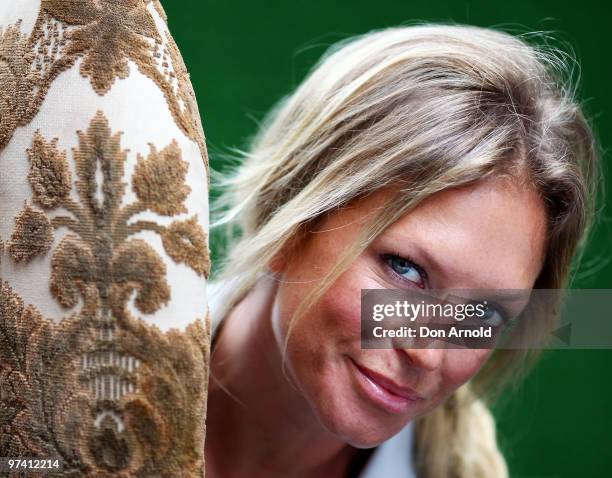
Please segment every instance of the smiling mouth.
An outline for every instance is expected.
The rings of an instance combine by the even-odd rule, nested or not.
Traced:
[[[404,413],[412,407],[416,403],[425,399],[420,394],[411,388],[398,385],[390,379],[359,364],[349,357],[349,361],[352,363],[361,391],[373,402],[387,411],[394,413]]]

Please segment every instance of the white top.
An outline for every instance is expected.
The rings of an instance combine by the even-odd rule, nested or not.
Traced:
[[[415,472],[412,461],[413,427],[413,422],[411,422],[392,437],[378,446],[370,456],[364,468],[358,478],[416,478]],[[216,312],[222,303],[223,299],[223,291],[220,285],[222,283],[208,282],[207,287],[208,303],[210,310],[212,321],[212,334],[214,334],[220,321]]]

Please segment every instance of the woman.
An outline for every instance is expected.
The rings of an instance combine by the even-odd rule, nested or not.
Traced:
[[[523,350],[423,349],[362,350],[360,344],[360,289],[508,289],[563,288],[592,219],[597,180],[597,145],[569,81],[563,78],[565,63],[553,52],[544,52],[511,35],[489,29],[456,25],[421,25],[380,30],[346,42],[330,51],[292,95],[271,112],[237,172],[221,182],[225,190],[216,206],[225,210],[215,225],[226,224],[230,247],[218,281],[208,287],[214,326],[207,422],[206,461],[207,477],[339,477],[344,476],[507,477],[507,468],[496,443],[493,419],[485,404],[521,368],[533,362],[535,353]],[[526,303],[505,304],[515,317],[525,310]]]

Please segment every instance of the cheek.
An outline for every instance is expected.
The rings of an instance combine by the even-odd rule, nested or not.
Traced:
[[[379,289],[383,286],[378,275],[373,270],[368,258],[362,255],[357,258],[353,263],[335,282],[322,298],[320,302],[320,315],[325,321],[324,327],[333,328],[335,335],[329,338],[342,338],[342,340],[350,340],[352,350],[355,351],[354,346],[361,351],[361,299],[362,289]]]
[[[310,310],[299,320],[291,334],[298,333],[300,337],[310,341],[313,348],[326,351],[331,354],[337,355],[361,349],[361,289],[369,287],[369,282],[365,278],[358,261],[341,275]],[[307,290],[292,291],[291,304],[287,307],[286,316],[292,315],[291,311],[310,289],[310,285]]]
[[[355,304],[352,294],[347,294],[339,288],[332,287],[319,301],[316,305],[297,321],[293,322],[287,348],[286,364],[294,385],[309,404],[313,413],[324,427],[334,433],[343,434],[345,425],[351,421],[351,415],[356,413],[345,399],[352,394],[345,356],[360,348],[360,326],[359,301]],[[295,304],[286,304],[285,315],[281,320],[284,340],[289,325],[291,312]]]
[[[351,391],[347,379],[346,355],[356,356],[361,350],[360,306],[360,285],[355,283],[350,274],[343,274],[308,312],[292,324],[287,350],[288,365],[297,386],[311,403],[318,403],[319,399],[327,400],[327,407],[336,399],[347,395]],[[291,284],[286,293],[280,294],[280,313],[278,318],[281,330],[280,339],[281,349],[287,334],[289,324],[299,303],[310,289]]]
[[[349,279],[344,275],[328,290],[322,298],[319,305],[319,317],[322,322],[321,327],[327,329],[329,334],[327,340],[336,342],[337,345],[348,345],[360,339],[360,325],[361,315],[360,286]]]
[[[443,388],[447,391],[452,391],[471,379],[481,368],[490,356],[493,350],[485,349],[448,349],[446,358],[442,372],[444,383]]]
[[[295,381],[306,395],[312,395],[321,392],[323,388],[333,385],[334,377],[342,366],[343,355],[360,348],[360,288],[355,289],[341,277],[332,286],[307,312],[295,321],[295,314],[301,302],[313,288],[312,283],[301,284],[289,283],[280,289],[277,297],[278,307],[273,316],[273,325],[279,350],[283,351],[286,338],[289,334],[286,352],[289,366]]]
[[[319,350],[342,347],[356,341],[360,346],[360,287],[355,288],[344,280],[339,280],[300,318],[294,321],[294,317],[301,302],[312,289],[299,287],[292,285],[280,295],[280,305],[278,317],[274,318],[280,330],[280,338],[284,340],[291,324],[290,344]]]

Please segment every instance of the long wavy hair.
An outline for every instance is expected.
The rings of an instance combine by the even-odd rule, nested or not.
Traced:
[[[293,325],[325,292],[354,259],[384,230],[426,198],[446,189],[473,183],[487,177],[505,175],[529,183],[538,191],[548,211],[547,254],[535,288],[566,289],[574,261],[578,258],[594,216],[599,178],[599,145],[577,97],[577,85],[573,73],[576,63],[572,55],[553,47],[536,46],[527,35],[516,36],[494,29],[452,24],[419,24],[375,31],[340,42],[329,49],[294,92],[281,100],[268,114],[248,150],[241,152],[241,162],[227,173],[212,172],[214,183],[223,191],[213,206],[213,228],[221,228],[226,242],[226,255],[216,279],[232,283],[219,314],[224,317],[253,286],[273,258],[312,222],[358,198],[390,185],[402,185],[386,207],[380,210],[322,280],[301,303],[292,320]],[[507,466],[496,442],[495,425],[487,404],[502,387],[514,382],[538,357],[534,350],[497,350],[477,375],[435,410],[415,420],[415,465],[420,478],[471,478],[508,476]]]

